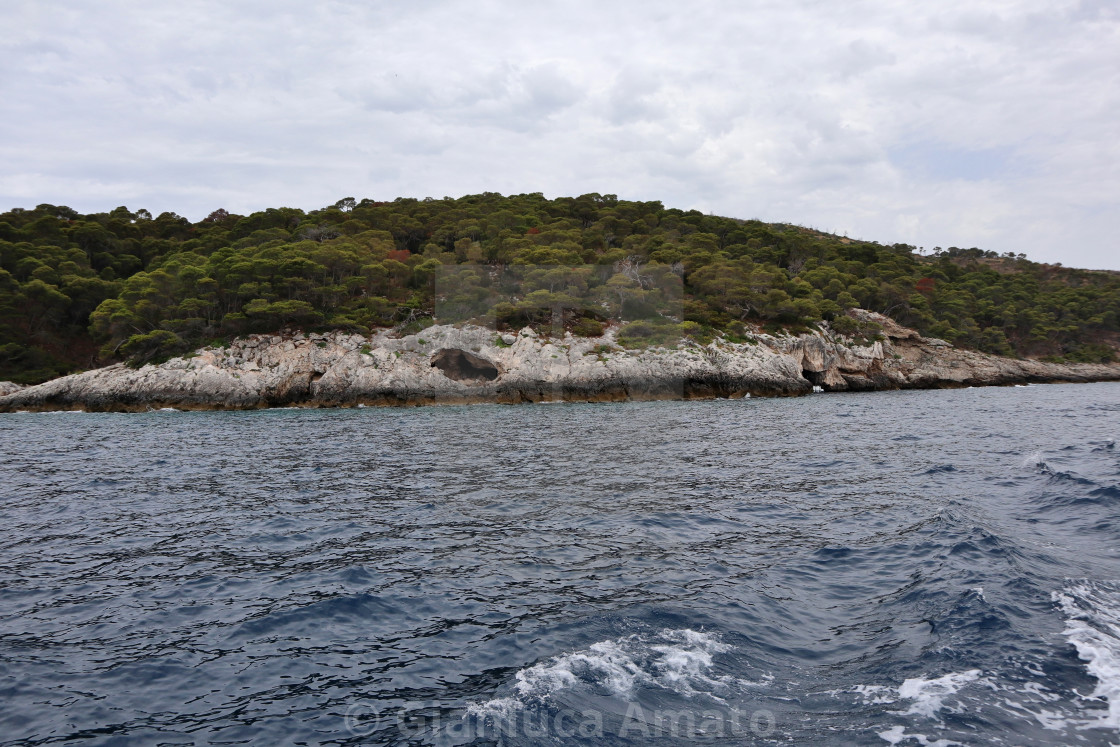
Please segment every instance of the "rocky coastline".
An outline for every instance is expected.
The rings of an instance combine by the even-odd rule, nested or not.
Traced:
[[[955,348],[944,341],[923,337],[879,314],[856,311],[864,319],[882,325],[881,339],[856,341],[824,331],[781,337],[759,334],[744,343],[718,339],[705,346],[685,339],[675,348],[626,349],[618,344],[615,329],[599,337],[543,337],[529,328],[507,334],[476,326],[437,325],[403,337],[384,330],[369,336],[345,333],[254,335],[161,363],[133,369],[121,363],[22,388],[0,381],[0,412],[63,410],[112,411],[247,409],[288,406],[328,407],[565,401],[586,402],[760,396],[795,396],[817,391],[854,391],[1120,380],[1120,364],[1063,364],[1004,358]]]

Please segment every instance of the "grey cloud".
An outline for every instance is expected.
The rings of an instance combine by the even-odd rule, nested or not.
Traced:
[[[549,63],[535,66],[527,69],[521,74],[521,84],[529,101],[541,112],[554,112],[572,105],[582,97],[578,87],[564,75],[557,65]]]
[[[1020,169],[1014,160],[1015,151],[1007,146],[978,149],[960,149],[929,142],[918,142],[890,149],[889,156],[892,163],[915,177],[942,180],[963,180],[972,181],[1001,179]]]
[[[607,120],[616,125],[637,121],[655,119],[664,111],[664,104],[657,101],[655,97],[662,87],[665,73],[646,67],[628,66],[617,72],[606,95],[602,111]]]
[[[863,39],[858,39],[851,42],[839,51],[834,60],[836,72],[843,77],[857,76],[879,67],[893,65],[897,60],[897,56],[892,52],[883,46]]]
[[[529,129],[577,102],[582,95],[580,88],[567,77],[559,66],[553,63],[544,63],[523,68],[507,65],[496,66],[486,70],[449,72],[437,69],[416,73],[387,73],[349,85],[342,95],[360,101],[364,107],[375,112],[420,113],[437,121],[491,126],[522,131]]]

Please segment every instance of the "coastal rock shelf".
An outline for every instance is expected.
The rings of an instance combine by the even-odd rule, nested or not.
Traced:
[[[417,405],[443,403],[570,401],[605,401],[801,395],[814,391],[846,391],[1120,380],[1120,365],[1051,363],[1003,358],[954,348],[944,341],[924,337],[876,313],[856,312],[883,327],[882,340],[859,342],[823,332],[782,337],[759,335],[745,343],[734,343],[719,339],[705,346],[686,340],[677,347],[628,350],[618,345],[613,329],[600,337],[542,337],[529,328],[505,335],[483,327],[438,325],[401,338],[385,330],[368,337],[349,333],[258,335],[234,340],[227,348],[202,348],[191,355],[136,369],[118,364],[11,391],[0,397],[0,412],[39,410],[139,411],[165,407],[184,409],[248,409],[281,406]]]

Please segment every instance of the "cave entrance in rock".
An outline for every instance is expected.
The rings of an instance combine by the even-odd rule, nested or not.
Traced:
[[[812,384],[815,386],[824,386],[826,374],[824,371],[813,371],[806,369],[802,369],[802,376]]]
[[[497,367],[490,361],[482,357],[460,349],[442,349],[433,355],[431,359],[431,366],[439,369],[450,379],[461,381],[491,381],[497,378],[500,373]]]

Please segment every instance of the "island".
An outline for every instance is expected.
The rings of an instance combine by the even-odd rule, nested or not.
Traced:
[[[85,216],[65,206],[44,205],[0,213],[0,411],[63,409],[114,410],[356,406],[492,402],[591,401],[796,395],[819,392],[1120,380],[1120,273],[1033,262],[1019,254],[952,247],[931,249],[851,239],[799,226],[714,216],[598,194],[548,199],[537,193],[507,196],[487,193],[445,199],[343,200],[319,210],[273,208],[242,217],[218,209],[200,221],[124,208]]]

